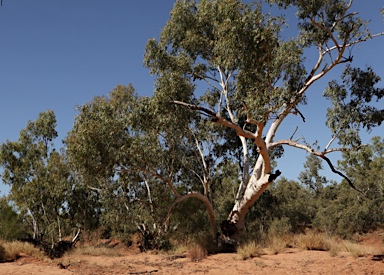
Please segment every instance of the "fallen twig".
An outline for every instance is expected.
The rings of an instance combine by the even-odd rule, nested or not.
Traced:
[[[150,270],[152,271],[148,271],[136,272],[130,272],[127,274],[151,274],[155,272],[158,272],[158,270]]]

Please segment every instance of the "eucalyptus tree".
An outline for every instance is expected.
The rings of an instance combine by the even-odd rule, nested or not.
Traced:
[[[283,145],[305,150],[312,155],[325,159],[333,171],[337,172],[327,156],[331,152],[359,149],[361,142],[358,131],[362,128],[370,129],[382,124],[384,112],[368,104],[375,99],[379,100],[384,95],[384,90],[376,87],[380,79],[370,68],[365,69],[355,68],[350,65],[353,61],[350,55],[352,46],[378,36],[370,34],[367,28],[367,22],[359,18],[357,13],[353,11],[352,1],[337,0],[333,1],[271,0],[265,2],[278,7],[296,9],[298,24],[291,32],[298,32],[289,39],[284,39],[280,32],[286,27],[284,17],[275,17],[262,13],[262,2],[246,4],[236,0],[216,0],[186,1],[181,0],[176,2],[158,40],[150,39],[146,45],[145,64],[156,77],[154,96],[163,102],[165,111],[171,114],[187,109],[203,116],[210,123],[231,130],[240,142],[242,151],[242,175],[232,210],[224,223],[223,232],[226,236],[237,239],[244,233],[246,213],[267,187],[281,173],[272,169],[270,151],[277,146]],[[334,137],[321,151],[288,135],[286,139],[275,140],[276,133],[287,117],[295,115],[304,120],[300,107],[306,103],[307,95],[314,83],[331,73],[337,67],[345,67],[341,82],[331,81],[323,94],[330,102],[327,112],[326,123]],[[305,62],[307,53],[314,52],[315,64]],[[332,143],[338,141],[338,147],[331,148]],[[252,145],[258,150],[250,151]]]
[[[25,220],[30,227],[33,239],[38,239],[54,243],[61,240],[61,236],[66,236],[70,231],[64,231],[68,220],[68,196],[71,189],[71,181],[69,177],[70,174],[65,162],[63,155],[56,151],[53,147],[53,140],[57,137],[56,126],[56,119],[53,111],[50,110],[45,112],[40,113],[36,121],[29,121],[25,129],[21,130],[19,139],[16,141],[7,141],[0,146],[0,164],[3,168],[2,179],[4,183],[11,186],[10,194],[9,198],[14,202],[20,212],[25,215]]]
[[[384,137],[376,136],[371,139],[369,144],[364,146],[360,151],[353,151],[343,152],[343,159],[339,163],[340,167],[350,179],[352,179],[356,186],[362,189],[365,188],[365,195],[370,199],[384,199]]]
[[[323,188],[327,181],[326,177],[322,176],[321,176],[319,172],[323,169],[322,160],[313,155],[308,155],[306,158],[306,163],[305,161],[304,166],[305,170],[300,173],[299,176],[299,181],[307,187],[316,194],[318,194]]]
[[[157,115],[162,108],[161,104],[156,104],[154,99],[138,96],[132,85],[125,86],[119,85],[106,97],[96,97],[91,101],[79,107],[79,113],[76,117],[74,127],[68,135],[65,142],[68,159],[82,185],[97,197],[103,212],[101,218],[103,223],[113,227],[112,231],[129,233],[138,228],[142,230],[149,225],[150,230],[158,229],[166,215],[167,209],[173,199],[180,196],[181,190],[189,189],[194,184],[188,175],[195,174],[191,160],[195,159],[191,149],[196,143],[185,142],[193,136],[186,137],[176,124],[166,128],[163,127],[177,115],[170,117]],[[185,111],[180,117],[188,118]],[[201,179],[206,177],[202,174]]]
[[[0,200],[0,238],[6,240],[14,240],[19,239],[25,237],[25,227],[22,221],[22,216],[18,213],[15,210],[6,197],[1,197]]]
[[[113,225],[115,231],[128,232],[137,227],[142,231],[143,222],[153,225],[159,233],[167,226],[172,210],[181,202],[190,198],[196,198],[203,202],[207,208],[213,236],[217,236],[217,232],[211,186],[216,173],[216,167],[219,158],[226,157],[225,152],[233,154],[233,151],[221,149],[223,133],[222,129],[214,129],[215,125],[209,125],[192,111],[168,105],[160,95],[150,98],[138,96],[131,84],[127,86],[118,85],[108,96],[96,97],[91,101],[79,107],[79,113],[76,118],[74,126],[65,141],[67,157],[79,181],[84,187],[98,196],[103,210],[102,219],[105,224]],[[227,148],[232,148],[237,145],[232,145]]]

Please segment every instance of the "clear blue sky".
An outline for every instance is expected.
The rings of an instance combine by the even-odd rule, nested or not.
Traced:
[[[68,131],[72,128],[75,115],[75,106],[89,102],[94,96],[106,95],[118,84],[132,83],[140,95],[150,96],[153,92],[153,78],[149,76],[148,70],[143,67],[143,56],[147,40],[158,36],[169,17],[169,13],[173,5],[174,0],[142,0],[138,1],[118,0],[109,1],[105,0],[3,0],[3,5],[0,10],[0,143],[17,140],[19,131],[25,127],[28,120],[35,120],[40,112],[51,109],[56,113],[59,136],[59,140],[64,139]],[[290,120],[279,132],[278,138],[289,138],[295,127],[299,126],[297,137],[304,135],[309,142],[319,139],[324,147],[331,135],[324,126],[325,103],[320,96],[326,82],[324,81],[309,91],[309,103],[302,111],[308,121],[304,125],[299,118]],[[363,65],[370,64],[384,78],[384,38],[382,37],[354,49],[354,65]],[[383,20],[378,11],[383,5],[383,0],[355,1],[355,10],[361,11],[362,17],[373,20],[371,25],[372,33],[384,31]],[[298,174],[303,168],[305,153],[298,150],[288,150],[283,160],[279,161],[279,168],[288,179],[297,179]],[[0,182],[0,194],[6,194],[9,189]],[[371,134],[378,135],[384,131],[382,127]]]

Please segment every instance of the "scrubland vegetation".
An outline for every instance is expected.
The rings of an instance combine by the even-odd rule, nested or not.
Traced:
[[[277,8],[295,8],[298,22],[291,40],[281,35],[287,27],[282,17],[264,13],[261,5],[250,5],[232,0],[196,1],[177,1],[159,39],[150,39],[145,50],[144,64],[155,77],[155,91],[152,97],[140,97],[132,85],[118,85],[106,96],[94,98],[77,108],[78,114],[61,147],[57,145],[56,117],[52,110],[42,112],[35,121],[29,121],[16,141],[6,141],[0,144],[0,163],[3,182],[11,187],[10,195],[0,200],[0,239],[0,261],[16,259],[21,252],[41,256],[41,251],[17,239],[41,245],[51,257],[61,256],[65,249],[76,247],[71,253],[115,256],[117,252],[93,243],[102,240],[118,239],[126,246],[136,246],[142,251],[175,251],[182,246],[191,261],[199,261],[210,253],[236,251],[241,260],[266,253],[277,254],[288,248],[329,251],[333,256],[346,251],[357,257],[374,252],[353,243],[355,236],[384,227],[384,139],[378,135],[365,144],[360,136],[362,131],[380,127],[384,119],[384,112],[378,103],[384,95],[384,89],[379,87],[381,79],[369,66],[363,69],[352,66],[352,45],[369,42],[382,34],[371,34],[367,28],[368,22],[359,18],[347,1],[266,1]],[[295,138],[296,124],[283,140],[275,140],[279,127],[290,116],[297,125],[306,119],[299,109],[310,101],[313,84],[337,68],[343,69],[341,76],[324,87],[323,95],[328,104],[324,108],[330,140],[320,142],[314,139]],[[302,171],[297,180],[287,179],[277,165],[280,158],[290,158],[284,151],[284,145],[308,152],[306,163],[295,166]],[[340,181],[331,181],[322,175],[322,169],[330,169],[340,177]],[[338,164],[332,163],[327,156],[335,151],[341,154]],[[313,65],[307,59],[318,60]]]

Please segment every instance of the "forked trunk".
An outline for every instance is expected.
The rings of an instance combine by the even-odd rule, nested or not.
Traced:
[[[245,232],[245,217],[249,209],[260,196],[268,186],[270,183],[269,179],[271,175],[265,175],[258,179],[253,174],[243,196],[237,200],[229,216],[228,220],[222,223],[222,228],[223,234],[232,239],[238,241],[242,237]]]

